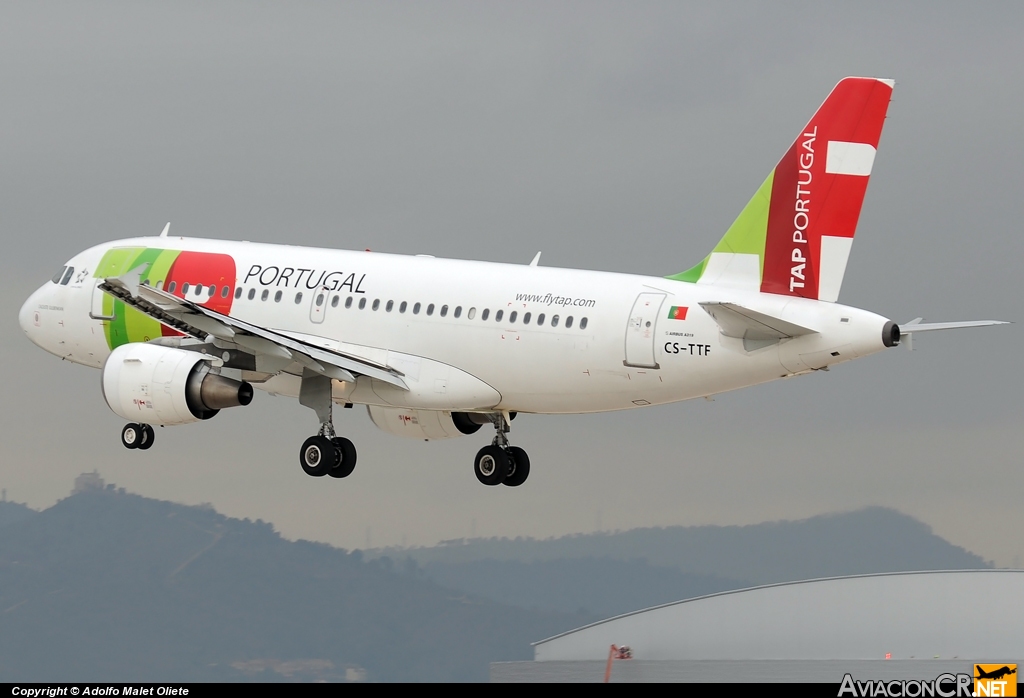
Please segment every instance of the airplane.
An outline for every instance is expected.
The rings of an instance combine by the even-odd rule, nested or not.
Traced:
[[[712,251],[693,268],[665,277],[542,267],[538,257],[522,265],[169,236],[169,222],[160,235],[117,240],[78,253],[24,303],[18,320],[30,340],[53,355],[102,370],[102,395],[112,411],[127,421],[120,436],[125,448],[146,450],[154,444],[154,426],[174,426],[210,419],[222,409],[248,405],[256,389],[293,398],[316,413],[320,428],[300,446],[299,462],[307,475],[343,478],[352,473],[358,456],[352,441],[334,432],[333,407],[365,406],[374,425],[393,435],[429,440],[462,437],[490,425],[496,434],[474,457],[474,474],[484,485],[522,486],[530,473],[530,458],[507,438],[517,414],[594,413],[672,403],[817,371],[903,343],[919,332],[1002,324],[997,321],[922,323],[920,318],[902,326],[881,315],[837,303],[858,220],[895,81],[850,76],[837,84]]]
[[[989,679],[998,680],[1016,673],[1016,665],[1012,669],[1007,664],[990,672],[987,672],[982,669],[980,665],[975,665],[976,673],[975,679]]]

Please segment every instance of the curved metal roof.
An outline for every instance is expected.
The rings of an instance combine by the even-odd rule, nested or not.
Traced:
[[[874,574],[787,582],[687,599],[618,616],[548,638],[534,644],[536,661],[605,659],[610,643],[631,645],[636,659],[882,659],[889,653],[894,659],[952,657],[1010,658],[1024,656],[1024,602],[1024,570],[954,570]]]

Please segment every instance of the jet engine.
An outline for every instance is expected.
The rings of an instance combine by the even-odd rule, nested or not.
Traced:
[[[369,405],[368,410],[370,418],[377,427],[390,434],[410,438],[430,440],[458,437],[475,433],[484,424],[490,423],[487,416],[482,414],[400,408]]]
[[[131,422],[154,425],[178,425],[212,418],[220,409],[250,404],[254,392],[250,384],[226,378],[214,372],[208,357],[200,353],[145,343],[131,343],[115,348],[103,366],[101,384],[105,401],[113,412]]]

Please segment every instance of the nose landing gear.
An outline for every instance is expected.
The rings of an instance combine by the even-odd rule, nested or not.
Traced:
[[[530,470],[530,460],[524,449],[509,445],[507,434],[510,430],[509,420],[505,413],[496,413],[490,416],[496,430],[496,434],[490,446],[486,446],[478,452],[474,461],[474,471],[477,478],[484,485],[493,486],[501,484],[512,487],[520,486],[527,480]]]
[[[129,423],[123,427],[121,435],[122,444],[129,449],[147,450],[151,447],[155,439],[155,431],[151,425],[145,424]]]

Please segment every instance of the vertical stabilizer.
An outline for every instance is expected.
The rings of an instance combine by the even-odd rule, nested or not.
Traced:
[[[834,302],[838,297],[894,82],[887,79],[848,77],[838,83],[711,253],[699,265],[669,278],[683,281],[723,285]]]

